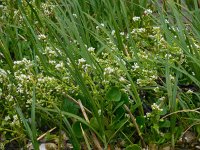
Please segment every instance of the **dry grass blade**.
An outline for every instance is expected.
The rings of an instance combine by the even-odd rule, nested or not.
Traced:
[[[199,109],[200,111],[200,108],[195,108],[197,109],[194,109],[190,110],[192,109],[181,110],[174,112],[171,113],[161,118],[162,119],[164,119],[174,114],[181,113],[186,112],[184,113],[189,112],[194,112],[200,114]]]
[[[38,141],[45,137],[46,135],[56,129],[56,127],[55,127],[51,129],[46,132],[37,138]],[[33,145],[32,144],[32,143],[31,143],[27,145],[27,149],[28,148]]]
[[[63,96],[67,98],[72,102],[79,106],[80,106],[78,101],[69,95],[67,94],[63,94]],[[90,111],[90,110],[83,106],[86,111],[91,114],[93,113]]]
[[[100,144],[100,143],[97,138],[95,134],[92,132],[91,132],[94,142],[95,146],[98,150],[102,150],[103,149]],[[90,123],[89,119],[85,111],[84,107],[79,99],[78,102],[84,117],[87,122]]]
[[[141,140],[142,144],[143,147],[146,148],[146,143],[145,145],[144,138],[143,139],[142,134],[136,121],[136,119],[132,114],[129,108],[124,104],[125,111],[126,110],[129,114],[131,119],[136,128],[136,130]]]

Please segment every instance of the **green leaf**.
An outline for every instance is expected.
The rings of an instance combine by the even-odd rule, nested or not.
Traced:
[[[106,99],[110,101],[116,101],[116,102],[120,101],[122,95],[120,90],[116,87],[111,87],[113,88],[110,88],[106,94]]]
[[[133,145],[129,145],[128,148],[127,146],[125,150],[141,150],[141,147],[140,146],[136,144],[131,144]]]
[[[123,103],[128,103],[129,101],[128,94],[127,94],[124,92],[122,92],[121,101],[125,102]]]
[[[110,125],[111,128],[109,128],[115,132],[110,136],[108,141],[111,141],[115,136],[125,125],[128,121],[130,119],[126,118],[122,120],[118,122],[117,121],[114,125],[113,123],[111,127]]]
[[[143,126],[145,123],[145,118],[142,116],[137,116],[136,119],[136,121],[139,126]]]
[[[79,109],[77,105],[76,105],[72,102],[67,99],[65,99],[62,101],[62,105],[61,110],[67,112],[71,113],[76,114],[78,113],[78,109]]]
[[[118,114],[118,109],[122,108],[122,107],[124,103],[122,100],[121,102],[119,102],[115,108],[114,107],[113,114],[117,111]]]
[[[125,111],[122,106],[121,108],[120,106],[120,109],[119,107],[115,113],[116,115],[114,120],[112,121],[115,122],[119,122],[117,121],[121,120],[121,118],[125,115]]]
[[[99,125],[97,119],[94,117],[93,116],[90,120],[90,124],[94,129],[98,130],[99,129]]]
[[[83,137],[80,125],[81,124],[84,131],[87,127],[87,126],[83,124],[79,121],[76,121],[72,126],[72,128],[75,134],[78,138],[82,138]]]
[[[200,135],[200,125],[196,125],[196,130],[199,135]]]
[[[168,120],[164,120],[166,121],[161,121],[160,120],[159,125],[162,129],[162,127],[165,128],[169,128],[170,126],[170,121]]]
[[[105,133],[106,137],[109,138],[113,135],[114,131],[112,130],[106,130]]]

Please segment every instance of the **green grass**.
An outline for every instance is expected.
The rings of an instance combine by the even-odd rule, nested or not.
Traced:
[[[188,128],[199,137],[199,116],[195,108],[199,108],[199,88],[200,84],[199,61],[200,40],[199,18],[200,10],[198,6],[198,1],[184,3],[169,1],[162,5],[154,1],[140,0],[117,0],[88,0],[84,1],[74,0],[47,1],[38,0],[34,1],[17,1],[12,3],[3,0],[1,11],[1,22],[0,29],[2,33],[0,37],[0,95],[1,129],[3,142],[2,147],[14,144],[8,141],[14,139],[19,135],[15,132],[20,129],[24,130],[16,141],[20,147],[26,148],[30,139],[34,149],[39,149],[40,140],[37,139],[48,129],[57,128],[55,132],[46,135],[46,142],[48,142],[48,136],[53,138],[59,149],[64,149],[64,141],[63,136],[67,136],[74,149],[80,149],[84,145],[88,149],[92,149],[99,143],[102,148],[106,149],[119,147],[129,149],[133,147],[137,148],[155,145],[160,148],[164,145],[168,145],[174,148],[179,146],[177,142]],[[92,141],[96,137],[95,143]],[[80,105],[80,101],[84,108]]]

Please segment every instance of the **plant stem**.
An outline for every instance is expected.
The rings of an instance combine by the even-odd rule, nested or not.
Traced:
[[[129,107],[124,104],[125,111],[126,110],[129,114],[131,119],[136,128],[136,130],[140,138],[142,143],[142,147],[146,148],[146,143],[145,145],[144,138],[143,139],[142,134],[137,123],[135,118],[132,114],[129,108],[127,108]]]
[[[91,132],[94,142],[95,146],[98,150],[102,150],[104,148],[101,147],[100,143],[97,138],[96,135],[92,132]],[[80,107],[84,117],[87,122],[90,123],[89,119],[86,113],[83,105],[82,104],[80,100],[78,100],[78,103]]]

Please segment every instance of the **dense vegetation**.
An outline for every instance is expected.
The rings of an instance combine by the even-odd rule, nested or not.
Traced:
[[[162,2],[142,0],[51,0],[20,0],[16,1],[10,0],[3,0],[0,6],[0,115],[0,149],[21,149],[40,149],[43,142],[54,149],[132,149],[168,149],[181,148],[196,149],[200,148],[199,138],[200,134],[200,71],[200,10],[198,1],[175,2],[171,0]]]

